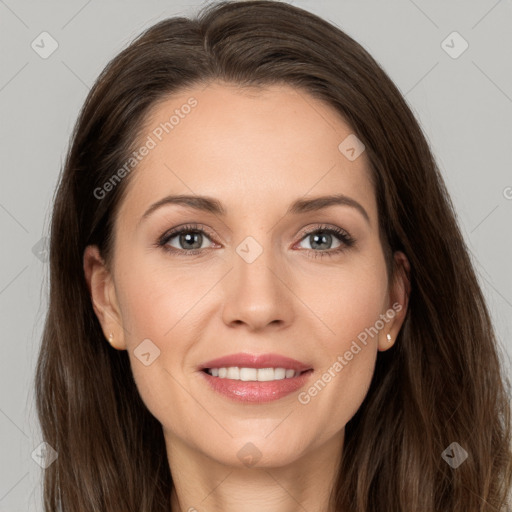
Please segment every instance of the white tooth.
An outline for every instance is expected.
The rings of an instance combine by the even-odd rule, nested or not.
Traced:
[[[259,381],[264,382],[277,380],[281,380],[287,378],[292,378],[300,375],[301,371],[296,371],[292,369],[276,368],[263,368],[259,369],[253,368],[227,367],[221,368],[212,368],[208,370],[209,374],[215,377],[233,379],[231,380],[252,381]]]
[[[257,377],[258,381],[270,381],[274,380],[274,369],[272,368],[261,368],[263,369],[258,369],[258,375]]]
[[[274,379],[276,380],[280,380],[285,378],[285,376],[286,370],[283,368],[276,368],[274,371]]]
[[[240,371],[238,367],[228,367],[227,372],[227,378],[230,379],[234,379],[238,380],[239,378],[239,371]]]
[[[241,368],[239,374],[239,379],[243,381],[256,381],[258,380],[257,376],[258,370],[255,368]]]

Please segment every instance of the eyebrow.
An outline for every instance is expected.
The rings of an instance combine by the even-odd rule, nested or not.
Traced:
[[[308,199],[299,199],[292,203],[288,209],[285,215],[290,214],[296,215],[324,209],[335,205],[348,206],[354,208],[364,217],[368,224],[370,224],[370,219],[368,213],[361,204],[354,199],[342,194],[335,194]],[[172,204],[177,204],[223,217],[225,217],[227,213],[221,202],[214,198],[206,196],[190,195],[170,195],[163,198],[150,206],[141,217],[139,223],[149,216],[156,210],[165,205]]]

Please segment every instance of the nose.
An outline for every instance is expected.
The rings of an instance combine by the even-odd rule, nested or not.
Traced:
[[[229,326],[244,326],[250,331],[260,331],[267,328],[278,329],[284,328],[292,323],[295,314],[294,297],[287,283],[291,281],[290,273],[273,257],[271,249],[265,249],[253,260],[246,257],[242,251],[233,253],[233,267],[224,283],[223,320]]]

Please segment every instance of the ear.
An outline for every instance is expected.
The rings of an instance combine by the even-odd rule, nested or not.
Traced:
[[[104,261],[97,246],[91,245],[86,247],[83,257],[83,265],[85,277],[91,298],[93,308],[98,319],[102,327],[103,333],[108,341],[111,332],[113,341],[110,345],[119,350],[125,350],[126,348],[121,314],[117,299],[113,278],[106,266]]]
[[[410,285],[410,264],[405,254],[399,250],[394,253],[394,262],[396,271],[394,279],[390,287],[387,308],[384,314],[388,320],[379,332],[378,347],[378,351],[384,351],[393,346],[395,342],[406,316],[411,288]],[[390,338],[388,339],[388,333]]]

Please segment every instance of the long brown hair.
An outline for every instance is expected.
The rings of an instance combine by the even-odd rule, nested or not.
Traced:
[[[374,377],[364,403],[346,426],[343,455],[331,497],[335,511],[485,512],[510,510],[507,501],[512,479],[511,457],[510,383],[505,374],[493,326],[446,189],[426,139],[398,89],[373,58],[343,31],[309,12],[283,2],[257,1],[219,2],[204,7],[195,19],[180,17],[163,20],[145,31],[105,67],[89,94],[77,120],[56,194],[51,225],[49,305],[35,377],[37,410],[44,439],[58,452],[58,459],[44,471],[44,511],[157,512],[169,511],[172,483],[161,425],[144,406],[133,380],[127,352],[113,350],[106,341],[92,307],[83,272],[84,247],[96,243],[108,265],[111,260],[113,220],[131,175],[127,176],[100,200],[95,193],[126,161],[135,147],[150,108],[170,95],[189,86],[219,80],[244,86],[262,86],[284,82],[330,104],[348,123],[365,146],[376,188],[380,228],[386,246],[405,253],[410,263],[411,291],[406,319],[394,347],[378,354]],[[440,455],[455,441],[468,452],[468,459],[455,469]],[[387,262],[393,279],[391,252]]]

